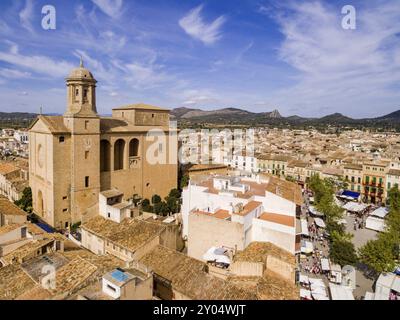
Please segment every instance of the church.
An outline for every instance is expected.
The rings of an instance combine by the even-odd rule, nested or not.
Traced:
[[[173,142],[176,135],[176,129],[169,129],[169,110],[144,104],[129,105],[113,109],[111,118],[98,115],[96,107],[96,81],[91,72],[83,66],[82,60],[80,67],[73,70],[66,79],[67,97],[67,111],[61,116],[53,116],[39,115],[29,129],[29,181],[32,192],[34,213],[51,226],[58,229],[65,229],[78,222],[83,222],[98,214],[99,207],[98,202],[100,192],[115,189],[124,194],[125,201],[136,194],[144,198],[150,198],[155,194],[165,197],[170,190],[177,187],[177,164],[168,160],[171,154],[176,152],[176,146]],[[148,161],[147,155],[153,152],[157,158],[164,153],[164,161]],[[148,136],[148,132],[155,132],[151,140]]]

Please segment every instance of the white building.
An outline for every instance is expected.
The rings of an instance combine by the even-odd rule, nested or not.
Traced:
[[[131,210],[133,208],[133,204],[123,200],[123,193],[115,189],[113,190],[109,190],[100,192],[99,197],[99,209],[100,215],[107,219],[111,220],[115,222],[120,223],[126,218],[132,217]]]
[[[258,172],[258,162],[256,157],[242,154],[238,154],[240,155],[233,155],[230,164],[229,164],[231,167],[241,171],[249,172],[250,173],[254,173]]]
[[[184,189],[182,194],[183,200],[182,206],[183,236],[188,240],[188,255],[201,260],[203,255],[210,247],[225,247],[233,251],[242,250],[254,241],[269,242],[294,254],[296,250],[296,214],[301,206],[302,200],[300,187],[292,183],[274,177],[260,176],[251,178],[235,176],[209,176],[196,181],[191,181],[188,187]]]

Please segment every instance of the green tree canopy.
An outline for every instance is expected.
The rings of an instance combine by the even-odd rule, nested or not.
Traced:
[[[30,187],[26,187],[23,191],[21,199],[14,202],[20,208],[28,213],[32,213],[33,209],[32,200],[32,192]]]
[[[156,194],[152,196],[151,201],[153,205],[154,205],[161,202],[162,200],[160,196]]]
[[[355,249],[353,243],[347,240],[341,239],[337,239],[333,241],[332,240],[330,247],[330,258],[333,262],[338,264],[342,266],[347,265],[355,265],[357,262],[357,257]]]

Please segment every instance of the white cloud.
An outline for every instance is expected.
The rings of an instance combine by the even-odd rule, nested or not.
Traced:
[[[53,78],[62,77],[67,76],[71,69],[73,69],[75,66],[63,60],[61,61],[57,61],[45,56],[35,55],[30,56],[28,55],[23,55],[19,53],[17,45],[13,45],[9,52],[0,51],[0,60],[13,65],[27,69],[40,74],[47,75]]]
[[[32,76],[31,73],[27,72],[25,72],[13,69],[6,68],[2,68],[1,70],[0,68],[0,76],[5,78],[14,79],[24,79],[29,78]]]
[[[356,116],[363,114],[368,109],[370,115],[381,114],[398,106],[399,91],[393,88],[400,80],[400,62],[397,55],[400,51],[399,35],[400,31],[400,8],[396,0],[375,6],[369,6],[357,11],[357,30],[344,30],[341,26],[342,15],[339,8],[324,5],[318,2],[297,3],[293,2],[275,17],[285,38],[279,50],[280,58],[299,71],[298,81],[295,86],[280,91],[274,98],[273,102],[290,107],[296,106],[301,112],[308,108],[308,115],[334,112],[338,111],[349,115]]]
[[[179,24],[184,31],[189,35],[194,38],[201,41],[206,45],[213,44],[221,38],[221,26],[225,23],[226,19],[223,15],[214,20],[213,22],[209,23],[204,22],[201,13],[203,8],[203,4],[191,10],[186,16],[185,16],[179,20]]]
[[[112,18],[117,18],[121,15],[122,11],[123,4],[123,0],[92,0],[93,3],[99,7],[101,11]]]
[[[25,6],[19,13],[19,17],[21,25],[26,29],[32,33],[34,32],[34,29],[32,23],[33,13],[34,7],[33,0],[26,0]]]

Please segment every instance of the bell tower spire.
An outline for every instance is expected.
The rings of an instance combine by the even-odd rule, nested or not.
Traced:
[[[66,79],[67,93],[67,109],[64,115],[66,117],[97,117],[96,100],[96,84],[97,82],[90,71],[84,67],[84,63],[81,55],[80,60],[80,66],[72,71]]]

